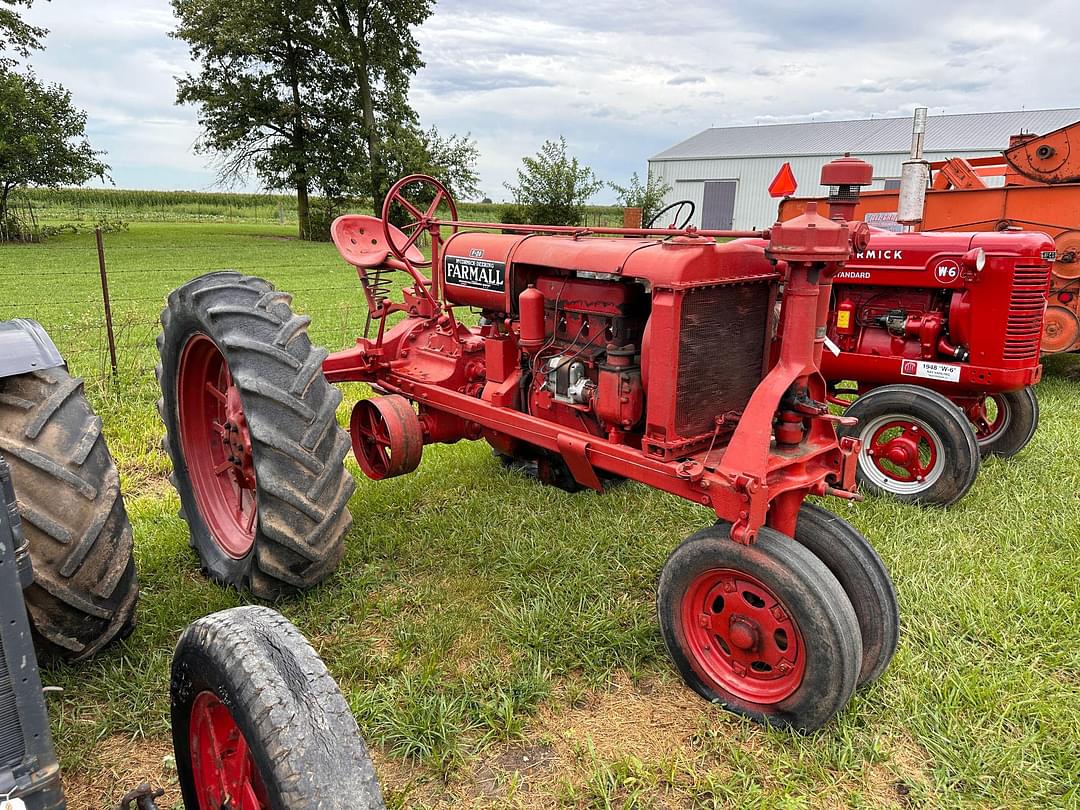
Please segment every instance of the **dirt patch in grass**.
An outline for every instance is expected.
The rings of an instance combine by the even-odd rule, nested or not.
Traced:
[[[63,781],[68,807],[74,810],[94,810],[114,807],[123,795],[145,781],[155,788],[165,788],[165,794],[156,804],[164,810],[183,807],[170,740],[164,737],[151,737],[133,738],[129,736],[114,735],[105,739],[95,746],[93,756],[95,760],[93,770],[83,770],[63,773]]]

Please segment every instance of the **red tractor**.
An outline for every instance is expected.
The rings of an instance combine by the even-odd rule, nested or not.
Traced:
[[[857,441],[838,438],[819,371],[826,309],[819,304],[825,282],[848,258],[852,238],[862,249],[867,231],[821,217],[813,205],[798,219],[759,233],[691,229],[587,229],[462,222],[447,189],[427,176],[407,176],[388,193],[381,217],[348,216],[335,221],[331,234],[344,259],[356,268],[377,335],[329,356],[306,336],[308,318],[293,314],[289,296],[262,280],[230,272],[210,273],[172,292],[161,318],[161,409],[175,482],[203,568],[216,580],[270,598],[319,583],[335,569],[351,519],[347,504],[354,485],[341,463],[350,446],[334,417],[341,395],[330,382],[365,382],[381,395],[355,403],[350,424],[351,447],[365,474],[382,480],[414,471],[426,444],[485,439],[498,453],[534,463],[546,483],[571,483],[601,491],[604,477],[627,477],[703,505],[718,521],[679,545],[663,566],[657,595],[660,630],[682,678],[705,698],[723,702],[732,712],[804,730],[820,727],[847,703],[855,688],[884,671],[898,642],[898,607],[887,571],[867,541],[848,523],[805,500],[807,494],[853,497]],[[765,252],[747,243],[718,244],[715,237],[757,237],[769,240]],[[390,274],[402,273],[407,284],[398,298],[390,295]],[[399,206],[412,221],[400,230],[390,223]],[[432,240],[427,261],[415,244],[425,234]],[[774,309],[780,278],[787,279],[783,307]],[[477,327],[464,324],[462,312],[479,314]],[[440,205],[449,209],[449,220],[436,218]]]
[[[1032,386],[1041,378],[1040,342],[1054,253],[1054,240],[1037,231],[906,233],[873,230],[865,250],[857,251],[834,278],[828,316],[828,346],[820,368],[829,385],[829,399],[858,420],[858,425],[841,427],[841,433],[861,439],[857,478],[862,489],[918,503],[948,505],[965,495],[977,476],[981,456],[1013,457],[1032,439],[1038,423],[1038,403]],[[860,186],[870,183],[872,167],[859,159],[843,158],[823,167],[822,184],[830,186],[829,214],[845,222],[853,218]],[[781,219],[792,212],[781,207]]]

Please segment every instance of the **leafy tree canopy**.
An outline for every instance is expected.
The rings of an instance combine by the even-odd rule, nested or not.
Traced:
[[[529,224],[572,225],[580,223],[587,203],[604,185],[590,168],[580,163],[576,157],[568,156],[566,138],[560,137],[558,141],[546,141],[534,157],[523,157],[523,167],[517,170],[517,184],[504,184],[514,196],[514,200],[524,211]]]
[[[108,168],[100,159],[102,153],[93,150],[85,135],[87,115],[72,105],[70,92],[58,85],[42,85],[32,73],[23,75],[0,67],[0,224],[7,221],[10,193],[16,188],[29,185],[52,187],[82,184],[94,178],[105,178]]]
[[[0,0],[0,66],[10,67],[18,61],[11,55],[13,54],[26,58],[32,50],[39,50],[42,46],[41,41],[48,32],[43,28],[27,24],[20,16],[18,6],[30,7],[34,0]]]
[[[618,203],[625,208],[642,208],[642,223],[648,223],[654,214],[661,209],[662,202],[666,194],[671,190],[671,186],[661,179],[649,172],[646,183],[642,183],[636,171],[631,177],[629,184],[624,187],[611,182],[609,186],[616,192]]]

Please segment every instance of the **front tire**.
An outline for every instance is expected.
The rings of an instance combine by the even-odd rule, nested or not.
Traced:
[[[943,395],[929,389],[907,384],[880,386],[863,395],[848,408],[845,415],[858,418],[858,425],[840,427],[839,434],[858,438],[862,446],[858,457],[857,478],[861,489],[876,495],[889,495],[902,502],[941,506],[951,505],[965,495],[976,479],[980,464],[980,454],[974,431],[965,414]]]
[[[1006,460],[1019,453],[1033,438],[1039,424],[1039,406],[1037,397],[1032,386],[1018,390],[990,395],[981,403],[983,413],[974,423],[979,450],[983,458],[992,455]],[[992,401],[994,410],[992,417],[986,413],[987,400]]]
[[[121,494],[118,471],[102,434],[102,424],[87,402],[80,379],[71,377],[63,367],[0,379],[0,449],[10,465],[20,514],[29,546],[34,578],[23,594],[40,655],[75,660],[88,658],[115,640],[125,637],[134,627],[139,588],[133,558],[132,534]]]
[[[846,705],[856,687],[862,655],[858,618],[839,582],[819,559],[801,545],[767,527],[760,530],[753,545],[743,546],[729,539],[730,524],[721,522],[688,538],[669,557],[661,573],[657,602],[660,629],[669,653],[687,685],[707,700],[719,702],[733,713],[805,732],[821,728]]]
[[[264,280],[223,271],[196,278],[171,293],[162,315],[157,373],[162,395],[157,406],[166,427],[166,446],[173,464],[172,481],[180,496],[182,512],[204,569],[214,581],[246,590],[262,599],[273,599],[318,585],[336,569],[344,550],[344,539],[352,519],[347,505],[356,484],[342,464],[351,442],[335,421],[341,394],[323,377],[321,365],[327,351],[311,345],[306,333],[309,318],[292,314],[289,295],[277,291]]]
[[[280,614],[267,607],[249,606],[222,611],[193,622],[180,637],[172,663],[171,715],[174,752],[185,807],[206,810],[225,806],[254,810],[375,810],[385,807],[369,754],[345,698],[325,666],[302,634]]]
[[[837,579],[851,603],[858,619],[862,644],[862,658],[857,686],[862,686],[877,679],[888,666],[898,646],[899,634],[899,609],[893,584],[887,570],[877,553],[863,535],[848,522],[815,504],[803,503],[799,514],[794,538],[820,559]]]

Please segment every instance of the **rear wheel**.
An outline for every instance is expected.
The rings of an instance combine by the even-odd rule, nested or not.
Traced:
[[[980,454],[974,431],[965,414],[947,398],[932,390],[910,385],[890,385],[874,389],[857,399],[844,414],[858,418],[858,425],[841,427],[839,433],[860,439],[862,447],[858,458],[857,477],[861,488],[877,495],[891,495],[900,501],[941,506],[949,505],[960,499],[973,485],[979,469]]]
[[[838,581],[851,602],[858,620],[862,644],[862,658],[858,680],[859,687],[876,680],[888,666],[897,648],[899,636],[899,609],[892,581],[881,559],[865,537],[847,521],[814,504],[804,503],[800,511],[794,537],[824,563]]]
[[[40,654],[79,660],[90,656],[114,640],[125,637],[134,628],[138,586],[133,557],[132,534],[120,490],[119,475],[102,434],[102,424],[86,400],[81,380],[72,377],[61,367],[0,380],[0,449],[12,469],[12,479],[32,562],[33,582],[23,593]]]
[[[1020,452],[1032,439],[1038,426],[1039,408],[1037,397],[1032,386],[1021,389],[987,396],[978,405],[972,420],[980,452],[983,457],[993,455],[1002,458],[1010,458]]]
[[[326,350],[312,346],[306,334],[309,318],[292,314],[289,296],[260,279],[229,272],[202,276],[174,290],[161,317],[163,331],[157,340],[161,359],[157,371],[162,394],[158,407],[166,428],[166,446],[173,462],[173,482],[179,492],[183,517],[188,521],[191,539],[206,572],[217,581],[271,599],[316,585],[333,572],[341,558],[351,518],[347,505],[355,485],[342,464],[350,441],[337,424],[335,411],[342,395],[323,378],[321,366]]]
[[[372,810],[384,807],[371,759],[346,700],[319,657],[298,630],[282,616],[269,608],[249,606],[223,611],[193,622],[181,636],[172,663],[171,698],[172,733],[178,774],[185,806],[194,810],[291,810],[305,808]]]
[[[803,731],[819,729],[847,704],[856,686],[862,655],[859,626],[855,611],[839,583],[822,562],[800,544],[768,528],[761,529],[755,542],[747,547],[729,539],[730,524],[719,523],[690,537],[670,555],[661,573],[657,600],[660,629],[669,653],[686,683],[707,700],[719,702],[737,714]]]

